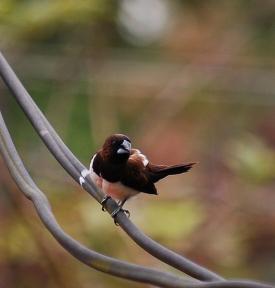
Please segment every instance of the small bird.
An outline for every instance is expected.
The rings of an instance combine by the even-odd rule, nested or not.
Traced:
[[[182,164],[169,166],[165,165],[156,165],[149,162],[146,156],[141,153],[140,150],[131,148],[131,141],[126,135],[120,134],[115,134],[108,137],[105,141],[102,148],[93,156],[90,165],[90,176],[94,182],[106,195],[101,203],[104,211],[104,205],[110,197],[118,201],[119,209],[113,212],[112,216],[114,217],[121,209],[129,215],[129,211],[121,208],[127,200],[140,192],[157,195],[157,190],[154,183],[169,175],[173,175],[188,172],[195,163]]]

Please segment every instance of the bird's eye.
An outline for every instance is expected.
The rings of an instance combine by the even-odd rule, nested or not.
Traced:
[[[116,142],[114,139],[112,142],[112,144],[113,146]]]

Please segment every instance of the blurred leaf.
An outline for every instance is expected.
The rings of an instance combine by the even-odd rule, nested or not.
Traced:
[[[4,1],[4,3],[0,4],[0,20],[2,17],[2,23],[12,28],[11,32],[16,37],[25,38],[23,37],[32,38],[42,38],[55,33],[55,31],[67,25],[74,24],[89,23],[99,16],[103,16],[106,12],[108,7],[107,5],[108,1],[89,0],[85,1],[61,1],[63,0],[54,1],[50,0],[46,1],[32,1]]]
[[[142,224],[143,228],[154,237],[158,239],[164,239],[167,241],[171,241],[176,240],[182,237],[188,237],[198,226],[204,218],[204,214],[201,206],[197,202],[190,200],[186,201],[178,202],[151,202],[142,210],[142,214],[144,221]]]
[[[275,152],[265,145],[260,139],[253,135],[248,134],[242,138],[235,141],[230,144],[228,149],[229,151],[226,161],[229,167],[231,167],[238,174],[250,181],[260,183],[275,180]]]

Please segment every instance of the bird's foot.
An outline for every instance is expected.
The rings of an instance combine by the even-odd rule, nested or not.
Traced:
[[[130,211],[125,209],[123,209],[123,211],[126,215],[129,219],[130,217]]]
[[[110,199],[111,199],[111,197],[107,195],[105,195],[101,202],[102,207],[102,211],[106,211],[106,210],[105,206],[107,201]]]
[[[129,210],[123,209],[123,208],[119,206],[119,207],[112,212],[111,215],[114,220],[115,225],[119,226],[119,225],[116,220],[116,217],[117,215],[120,211],[125,213],[128,218],[130,217],[130,213]]]
[[[114,220],[114,222],[118,227],[119,225],[116,220],[116,217],[117,215],[120,211],[125,213],[128,218],[130,217],[130,213],[129,210],[123,209],[122,206],[124,203],[123,201],[122,205],[120,204],[111,214],[111,215]],[[111,199],[111,197],[107,195],[105,195],[101,202],[102,207],[102,211],[106,211],[106,210],[105,206],[107,201],[110,199]]]

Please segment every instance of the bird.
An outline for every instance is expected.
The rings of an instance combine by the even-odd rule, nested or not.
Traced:
[[[101,149],[96,152],[91,159],[89,171],[91,178],[98,188],[100,188],[106,195],[101,202],[102,206],[102,210],[104,210],[106,202],[110,197],[118,202],[118,208],[111,214],[114,218],[121,209],[129,215],[130,215],[129,211],[122,208],[127,200],[141,192],[154,195],[158,194],[155,183],[167,176],[184,173],[190,170],[195,163],[195,162],[185,164],[173,165],[158,165],[151,163],[145,155],[138,149],[132,148],[131,140],[128,136],[121,134],[114,134],[108,137],[107,137]]]

